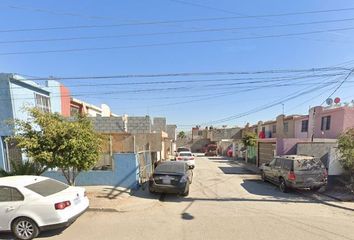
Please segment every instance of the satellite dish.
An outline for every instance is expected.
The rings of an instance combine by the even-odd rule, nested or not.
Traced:
[[[328,105],[332,105],[333,103],[333,99],[332,98],[328,98],[327,100],[326,98],[326,104]]]
[[[341,99],[338,97],[337,96],[334,100],[334,103],[338,104],[339,102],[340,104]]]

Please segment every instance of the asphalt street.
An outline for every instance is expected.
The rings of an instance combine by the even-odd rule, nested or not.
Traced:
[[[88,211],[69,227],[63,230],[45,233],[39,236],[40,239],[50,239],[54,240],[71,239],[99,240],[110,239],[130,240],[137,239],[166,239],[170,240],[191,239],[251,239],[277,240],[320,239],[354,239],[354,212],[323,203],[295,192],[287,193],[281,193],[274,185],[262,182],[259,176],[247,170],[237,163],[221,158],[215,158],[197,157],[194,177],[189,196],[185,197],[173,195],[152,195],[145,191],[141,190],[134,196],[129,199],[129,203],[123,203],[133,206],[124,211]],[[11,239],[9,234],[6,239]],[[117,200],[117,204],[122,204]],[[146,204],[147,207],[140,206]]]

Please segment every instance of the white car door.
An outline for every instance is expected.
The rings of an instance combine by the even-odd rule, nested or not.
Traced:
[[[23,203],[24,199],[23,195],[16,189],[11,187],[4,186],[0,186],[0,231],[6,231],[11,230],[10,227],[10,221],[16,217],[16,213],[20,207]]]

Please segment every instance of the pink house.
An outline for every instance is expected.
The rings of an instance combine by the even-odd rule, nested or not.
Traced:
[[[354,127],[354,107],[344,106],[339,106],[323,107],[319,106],[310,109],[308,116],[304,116],[298,117],[295,121],[295,138],[324,138],[335,139],[343,132],[350,128]]]

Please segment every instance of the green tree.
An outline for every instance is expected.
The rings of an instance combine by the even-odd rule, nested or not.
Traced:
[[[183,139],[187,136],[186,135],[184,131],[180,131],[182,132],[179,132],[177,137],[181,139]]]
[[[242,137],[242,141],[244,145],[245,146],[254,146],[256,145],[257,137],[256,133],[250,132],[246,132],[243,138]]]
[[[354,193],[354,128],[351,128],[344,133],[339,136],[338,143],[338,149],[341,155],[340,162],[342,166],[347,172],[349,174],[350,180],[350,188]]]
[[[80,172],[90,170],[98,160],[101,148],[102,137],[94,131],[91,121],[86,116],[79,116],[69,120],[57,114],[42,112],[36,108],[28,109],[30,117],[27,121],[20,120],[15,120],[15,133],[14,140],[18,142],[18,145],[29,158],[33,161],[49,168],[60,168],[69,185],[74,185],[76,178]]]

